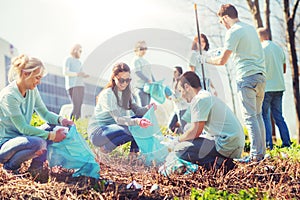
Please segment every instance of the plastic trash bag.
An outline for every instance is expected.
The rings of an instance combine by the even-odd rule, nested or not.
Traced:
[[[57,166],[61,166],[67,169],[74,169],[75,171],[72,176],[75,177],[81,176],[85,176],[92,177],[97,179],[101,176],[99,175],[100,169],[100,165],[96,162],[94,153],[93,153],[88,145],[81,135],[77,131],[76,127],[72,126],[67,134],[66,138],[62,141],[57,143],[53,143],[48,146],[47,158],[49,163],[49,167]]]
[[[165,86],[163,84],[164,79],[160,81],[150,83],[146,83],[144,86],[143,91],[150,94],[151,98],[152,98],[159,103],[162,104],[164,103],[166,99],[165,92]]]
[[[129,129],[137,144],[140,150],[142,156],[146,157],[145,158],[145,164],[150,166],[153,160],[156,164],[164,163],[165,159],[168,154],[168,147],[165,145],[161,143],[163,141],[164,137],[161,132],[154,112],[154,108],[152,106],[143,117],[150,120],[153,125],[146,128],[142,128],[139,126],[129,126]]]
[[[175,153],[176,152],[172,152],[167,156],[165,164],[160,167],[158,171],[161,174],[165,176],[169,176],[172,174],[182,174],[186,175],[197,171],[198,169],[198,165],[196,164],[194,164],[188,161],[186,161],[177,157]]]

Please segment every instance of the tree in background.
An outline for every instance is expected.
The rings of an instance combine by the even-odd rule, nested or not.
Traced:
[[[286,26],[286,35],[289,54],[289,58],[292,68],[293,87],[294,95],[294,100],[296,108],[296,115],[297,119],[296,120],[298,132],[298,142],[300,142],[300,128],[299,124],[300,116],[300,105],[299,86],[299,70],[297,57],[296,44],[295,39],[297,30],[300,26],[300,22],[296,25],[295,21],[297,10],[299,4],[299,0],[294,1],[294,5],[293,5],[291,10],[290,6],[291,4],[289,0],[283,0],[285,18]]]
[[[296,43],[295,41],[297,29],[300,27],[300,23],[296,25],[295,20],[298,6],[300,0],[296,0],[292,9],[292,14],[290,8],[290,0],[283,0],[285,20],[286,24],[286,34],[288,50],[292,72],[293,84],[294,98],[296,109],[296,125],[298,132],[298,139],[300,143],[300,129],[299,125],[300,113],[300,108],[299,85],[299,72],[297,56],[296,47]],[[260,14],[259,1],[257,0],[246,0],[250,9],[256,28],[263,27],[262,19]],[[270,0],[264,0],[265,8],[265,12],[264,10],[265,18],[266,28],[268,28],[270,33],[270,38],[272,38],[270,23]]]

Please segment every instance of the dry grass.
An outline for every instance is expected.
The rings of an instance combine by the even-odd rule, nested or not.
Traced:
[[[189,199],[191,188],[202,189],[209,187],[214,187],[220,190],[225,190],[231,193],[237,193],[243,189],[258,188],[258,197],[261,198],[265,192],[270,198],[279,199],[300,199],[300,162],[286,158],[274,157],[256,164],[237,164],[237,166],[225,175],[222,170],[216,171],[206,171],[200,168],[197,173],[186,175],[173,175],[170,177],[164,177],[158,174],[155,167],[149,168],[133,163],[129,165],[127,159],[113,158],[107,158],[101,165],[101,178],[107,180],[111,180],[115,183],[104,187],[104,181],[97,181],[84,177],[74,178],[70,177],[70,173],[66,170],[61,169],[51,173],[48,182],[42,184],[35,181],[29,174],[13,175],[0,168],[0,193],[1,199],[132,199],[136,198],[143,199],[172,199],[177,196],[183,199]],[[127,190],[126,185],[134,180],[143,186],[142,191]],[[154,183],[158,184],[160,189],[154,192],[150,193],[150,188]],[[26,171],[26,166],[23,166],[23,171]]]

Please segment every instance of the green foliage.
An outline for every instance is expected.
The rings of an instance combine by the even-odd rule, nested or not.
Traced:
[[[271,158],[278,158],[285,159],[289,159],[295,162],[300,162],[300,145],[296,143],[295,139],[292,143],[291,147],[288,147],[280,148],[281,144],[279,145],[274,145],[274,146],[273,150],[267,152],[270,154]],[[281,143],[280,140],[279,143]]]
[[[31,121],[30,120],[30,125],[36,127],[43,125],[45,122],[38,114],[34,113],[33,113]]]
[[[238,194],[229,193],[228,191],[220,190],[216,190],[218,189],[211,187],[209,187],[204,190],[197,190],[194,188],[191,189],[191,194],[190,198],[193,200],[197,200],[201,199],[204,200],[219,199],[238,200],[242,199],[245,200],[264,199],[268,199],[268,198],[267,194],[258,192],[259,191],[255,188],[252,188],[248,190],[240,190]]]

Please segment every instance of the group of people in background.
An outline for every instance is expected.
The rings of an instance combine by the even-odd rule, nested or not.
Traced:
[[[176,106],[177,111],[174,115],[169,126],[171,130],[180,133],[173,141],[174,151],[178,157],[184,160],[204,166],[213,165],[216,159],[226,160],[239,159],[238,161],[247,163],[264,159],[266,147],[273,148],[270,112],[279,129],[283,147],[289,147],[291,143],[288,128],[282,116],[282,96],[285,89],[283,75],[285,68],[285,54],[279,46],[269,40],[269,34],[267,29],[261,28],[256,31],[254,27],[240,21],[235,7],[229,3],[221,6],[217,14],[220,21],[227,29],[223,50],[219,55],[206,57],[209,46],[208,38],[203,34],[200,35],[201,47],[196,36],[192,45],[192,53],[189,63],[189,70],[185,73],[180,65],[174,67],[172,98]],[[21,55],[12,60],[9,76],[10,84],[0,91],[0,161],[5,169],[14,171],[19,169],[21,164],[26,160],[33,159],[29,168],[33,171],[43,168],[48,142],[61,142],[66,136],[64,129],[52,130],[42,130],[30,125],[31,117],[34,111],[49,123],[65,126],[73,125],[73,120],[80,119],[84,93],[84,84],[83,79],[89,77],[83,70],[80,58],[82,51],[81,45],[76,44],[71,51],[71,56],[66,61],[63,68],[66,82],[66,88],[73,105],[73,109],[69,120],[49,111],[44,104],[36,86],[41,83],[41,79],[45,74],[45,69],[43,64],[39,59]],[[125,63],[118,63],[113,66],[111,77],[107,85],[98,95],[94,113],[90,120],[88,127],[89,140],[104,153],[109,153],[119,146],[131,141],[130,152],[135,155],[139,149],[127,126],[139,126],[145,129],[153,124],[142,116],[151,108],[157,109],[156,103],[150,103],[151,96],[144,91],[144,84],[155,82],[151,69],[151,65],[144,57],[147,50],[147,45],[145,41],[139,41],[134,48],[135,56],[132,65],[133,70]],[[251,146],[249,156],[241,158],[245,141],[242,125],[228,106],[217,97],[217,93],[212,94],[209,90],[214,90],[213,77],[209,75],[207,69],[212,65],[225,65],[231,55],[235,67],[238,93],[242,104],[241,109],[245,125],[249,134]],[[202,65],[204,65],[205,79],[202,75]],[[131,87],[132,77],[134,81],[134,88]],[[207,92],[203,86],[204,82],[207,87]],[[200,49],[204,50],[202,54],[198,53]],[[188,127],[184,126],[189,123]]]

